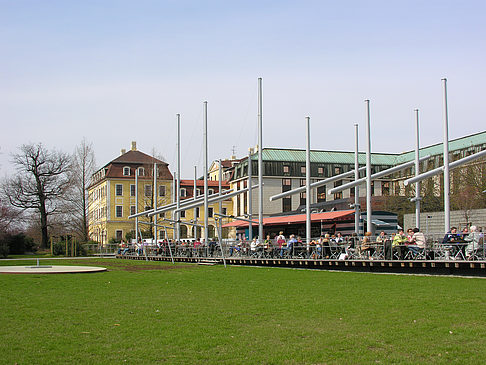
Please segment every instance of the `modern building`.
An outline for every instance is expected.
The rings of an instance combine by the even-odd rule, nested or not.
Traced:
[[[305,185],[306,169],[306,151],[296,149],[264,148],[262,152],[263,168],[263,217],[303,213],[305,208],[306,196],[305,192],[271,202],[270,197]],[[346,172],[354,170],[354,152],[311,150],[311,183]],[[354,180],[354,176],[347,178],[311,190],[311,208],[314,213],[349,209],[354,200],[355,188],[329,195],[328,190]],[[384,210],[384,202],[388,196],[411,196],[414,186],[405,186],[403,182],[414,174],[414,168],[410,167],[397,173],[372,181],[372,210]],[[486,149],[486,131],[449,141],[450,162]],[[387,153],[371,153],[372,174],[414,160],[415,150],[397,154]],[[429,159],[420,164],[420,172],[424,172],[443,165],[443,148],[441,143],[419,149],[421,157],[429,155]],[[248,186],[248,158],[244,158],[237,164],[232,167],[229,181],[231,188],[240,189]],[[242,217],[249,214],[249,193],[233,198],[233,209],[236,216]],[[426,190],[427,185],[422,183],[422,194],[432,194],[439,196],[443,189],[441,176],[430,178],[434,188]],[[252,185],[258,184],[258,146],[252,156]],[[258,192],[254,190],[252,196],[252,214],[254,218],[258,213]],[[362,210],[366,210],[366,186],[360,185],[359,194]],[[486,178],[486,167],[485,158],[472,163],[482,166],[483,182]],[[451,190],[459,188],[459,184],[454,185],[454,180],[458,181],[456,172],[451,170]],[[366,153],[359,153],[359,167],[366,166]],[[359,175],[364,178],[364,172]]]

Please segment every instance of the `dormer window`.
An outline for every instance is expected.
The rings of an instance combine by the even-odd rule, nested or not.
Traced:
[[[123,176],[130,176],[130,167],[123,167]]]
[[[139,167],[138,170],[138,174],[139,176],[143,176],[145,175],[145,171],[143,167]]]

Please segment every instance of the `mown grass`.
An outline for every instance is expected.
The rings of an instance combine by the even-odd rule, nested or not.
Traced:
[[[152,262],[135,262],[118,260],[64,261],[51,264],[99,265],[109,267],[109,272],[93,274],[39,275],[0,275],[0,354],[0,363],[15,364],[80,363],[84,364],[221,363],[305,364],[376,363],[482,363],[486,357],[486,280],[465,278],[383,275],[269,268],[229,267],[216,266],[210,267]]]

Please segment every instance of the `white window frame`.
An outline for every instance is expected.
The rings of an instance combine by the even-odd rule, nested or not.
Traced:
[[[115,184],[115,196],[123,196],[123,184]],[[120,194],[118,194],[118,187],[120,187]]]
[[[123,176],[130,176],[131,172],[129,171],[131,170],[130,167],[126,166],[124,167],[123,168]],[[129,173],[126,173],[127,172]]]
[[[115,217],[118,218],[123,218],[123,205],[116,205],[115,208]],[[119,216],[118,214],[118,209],[119,207],[121,211],[120,214]]]

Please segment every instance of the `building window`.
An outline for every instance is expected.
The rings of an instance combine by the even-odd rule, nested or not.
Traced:
[[[214,189],[208,189],[208,194],[210,195],[214,194]]]
[[[159,213],[159,217],[161,218],[165,218],[165,212],[161,212],[163,213]]]
[[[145,171],[143,167],[139,167],[138,170],[138,174],[139,176],[143,176],[145,175]]]
[[[182,210],[184,211],[180,211],[180,218],[185,218],[186,216],[186,211]]]
[[[198,207],[196,207],[196,218],[199,218],[200,216],[200,208]]]
[[[130,207],[130,214],[132,215],[136,214],[136,207],[137,206],[133,205],[131,206]]]
[[[325,202],[326,200],[326,187],[325,185],[317,188],[317,202]]]
[[[159,188],[159,196],[164,197],[166,194],[166,186],[164,185],[160,185]]]
[[[342,191],[341,191],[339,192],[338,192],[334,194],[334,198],[335,200],[340,199],[342,199],[343,195]],[[338,187],[338,186],[342,185],[342,180],[340,180],[335,182],[334,183],[334,187]]]
[[[151,197],[152,195],[152,185],[145,185],[144,188],[144,193],[145,197]]]
[[[291,197],[286,197],[282,199],[282,210],[283,212],[287,212],[291,211],[292,200]]]
[[[201,194],[201,189],[197,188],[196,191],[196,196],[200,196]]]
[[[382,182],[382,194],[383,196],[387,196],[390,195],[390,182]]]
[[[290,172],[290,166],[286,165],[284,165],[283,168],[283,173],[285,174],[289,174]]]
[[[123,194],[123,185],[121,184],[116,184],[115,189],[115,195],[118,196],[122,196]]]
[[[121,230],[116,230],[115,232],[115,236],[117,237],[115,237],[117,241],[121,241],[123,236],[123,231]]]
[[[186,188],[180,188],[180,197],[186,197],[187,195],[187,193]]]
[[[123,206],[116,206],[116,217],[119,218],[123,217]]]
[[[305,205],[306,203],[306,192],[302,192],[301,194],[300,192],[300,205]]]
[[[130,176],[130,167],[123,167],[123,176]]]
[[[341,167],[337,166],[335,166],[334,169],[334,174],[337,175],[341,173]]]
[[[300,171],[301,169],[301,174],[306,174],[306,166],[301,166]]]
[[[322,175],[320,176],[324,175],[324,168],[322,167],[318,167],[318,175]]]
[[[291,179],[282,179],[282,192],[285,192],[291,190]]]
[[[130,186],[130,196],[134,196],[136,195],[136,191],[135,186],[136,185],[132,184]]]
[[[227,208],[223,207],[222,209],[222,213],[223,215],[227,215]]]
[[[208,217],[212,218],[213,216],[213,209],[214,208],[210,207],[208,209]]]

